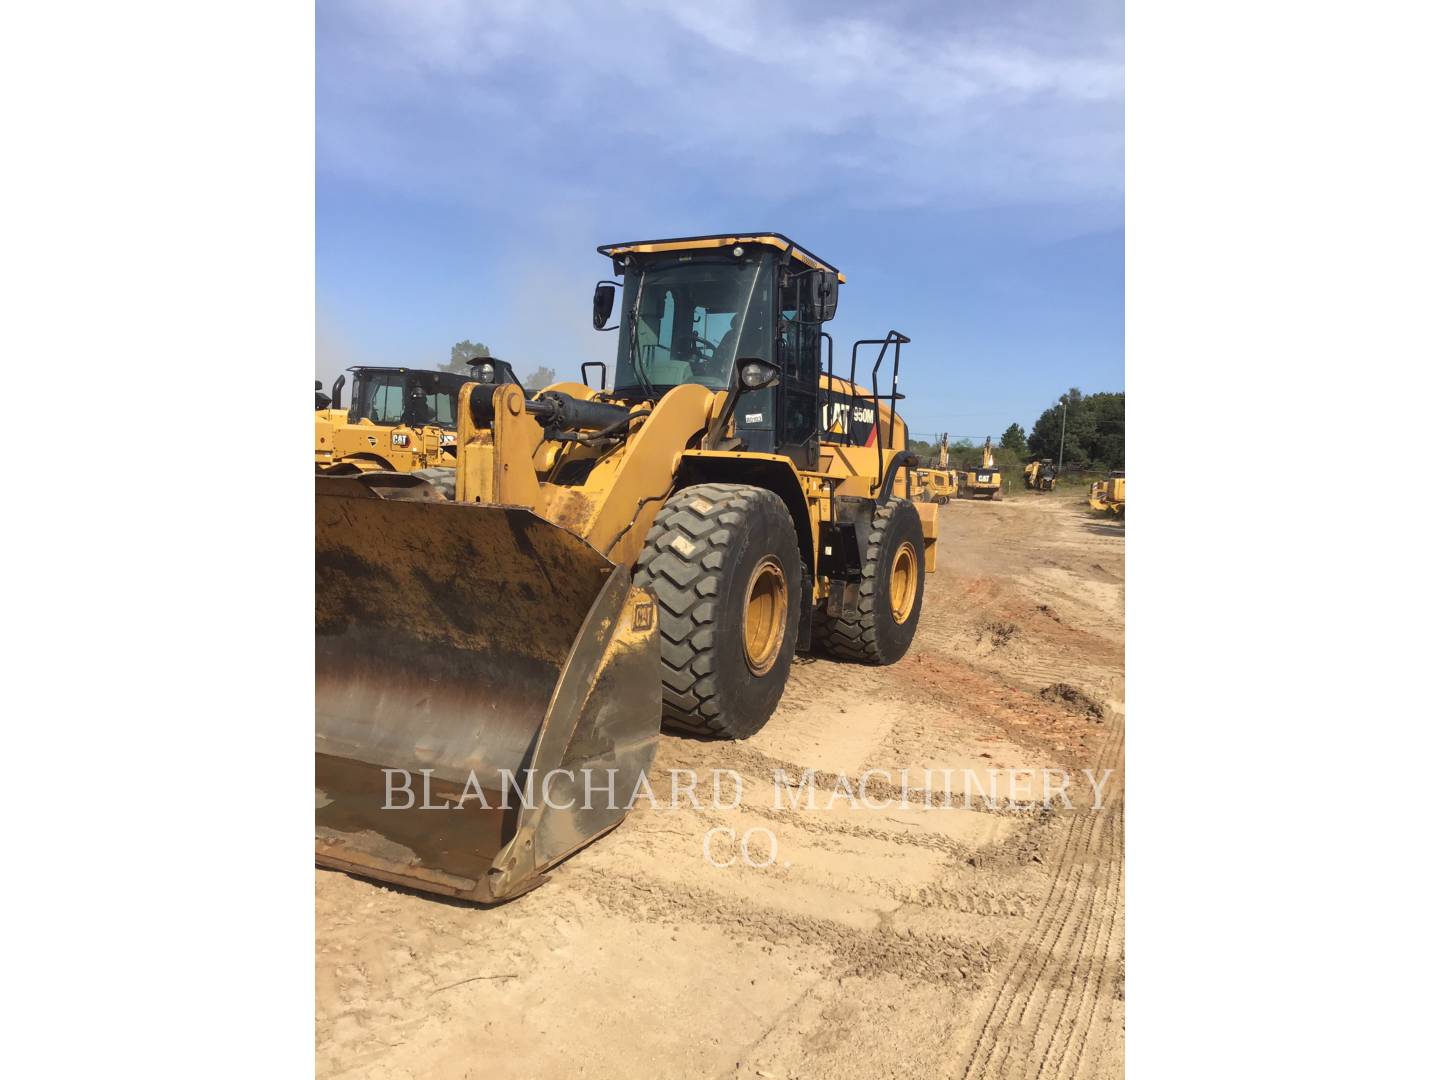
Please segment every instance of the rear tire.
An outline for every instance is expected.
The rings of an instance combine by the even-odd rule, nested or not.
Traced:
[[[923,531],[918,513],[911,501],[894,498],[876,508],[867,540],[858,605],[854,613],[830,617],[822,606],[815,609],[813,637],[826,651],[837,657],[882,665],[894,664],[906,654],[916,631],[922,606],[925,579]],[[908,569],[901,568],[908,559]]]
[[[751,736],[767,722],[783,693],[794,652],[802,603],[800,555],[793,522],[783,500],[768,489],[736,484],[705,484],[683,489],[668,498],[648,532],[633,580],[655,594],[659,610],[663,720],[666,728],[683,733],[737,739]]]

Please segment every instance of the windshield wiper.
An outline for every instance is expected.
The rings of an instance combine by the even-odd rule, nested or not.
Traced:
[[[636,299],[632,306],[629,330],[630,348],[633,368],[645,394],[646,399],[652,402],[658,402],[658,395],[645,370],[640,353],[638,334],[638,325],[646,271],[642,270],[636,290]]]

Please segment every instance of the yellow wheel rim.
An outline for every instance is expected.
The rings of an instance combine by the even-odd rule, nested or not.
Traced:
[[[890,571],[890,602],[893,619],[898,624],[903,624],[908,620],[914,604],[918,583],[918,562],[915,547],[907,540],[896,551]]]
[[[775,665],[783,640],[788,609],[788,592],[783,568],[773,556],[766,556],[753,571],[747,590],[744,643],[745,658],[750,669],[757,677],[765,674]]]

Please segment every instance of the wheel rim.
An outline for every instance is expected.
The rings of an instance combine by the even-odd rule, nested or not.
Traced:
[[[913,608],[918,582],[918,562],[915,549],[910,542],[906,541],[896,551],[890,573],[890,600],[892,616],[896,623],[903,624],[909,617]]]
[[[752,673],[758,676],[765,674],[774,666],[782,645],[788,609],[788,592],[783,568],[773,556],[766,556],[752,572],[747,590],[744,641],[745,658]]]

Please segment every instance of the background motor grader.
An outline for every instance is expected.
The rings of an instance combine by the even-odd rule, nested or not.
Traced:
[[[1107,512],[1123,517],[1125,506],[1125,473],[1117,470],[1111,472],[1106,480],[1092,483],[1089,496],[1089,505],[1096,511]]]
[[[892,664],[907,652],[922,610],[925,574],[934,570],[938,507],[906,498],[913,458],[896,410],[901,333],[853,344],[848,379],[834,373],[833,342],[821,326],[834,316],[842,277],[833,267],[781,235],[751,234],[616,244],[600,248],[619,279],[596,286],[593,325],[618,333],[615,383],[609,391],[563,382],[529,397],[513,382],[469,382],[459,390],[454,495],[420,476],[378,471],[316,478],[317,862],[372,877],[483,902],[509,898],[539,883],[546,868],[620,822],[654,754],[660,727],[710,737],[744,738],[766,723],[781,696],[795,651],[816,648],[848,660]],[[856,378],[861,350],[874,348],[868,390]]]
[[[1003,499],[1002,474],[995,467],[993,448],[988,435],[982,448],[979,465],[962,469],[960,479],[960,493],[967,498],[974,499],[982,496],[995,500]]]

